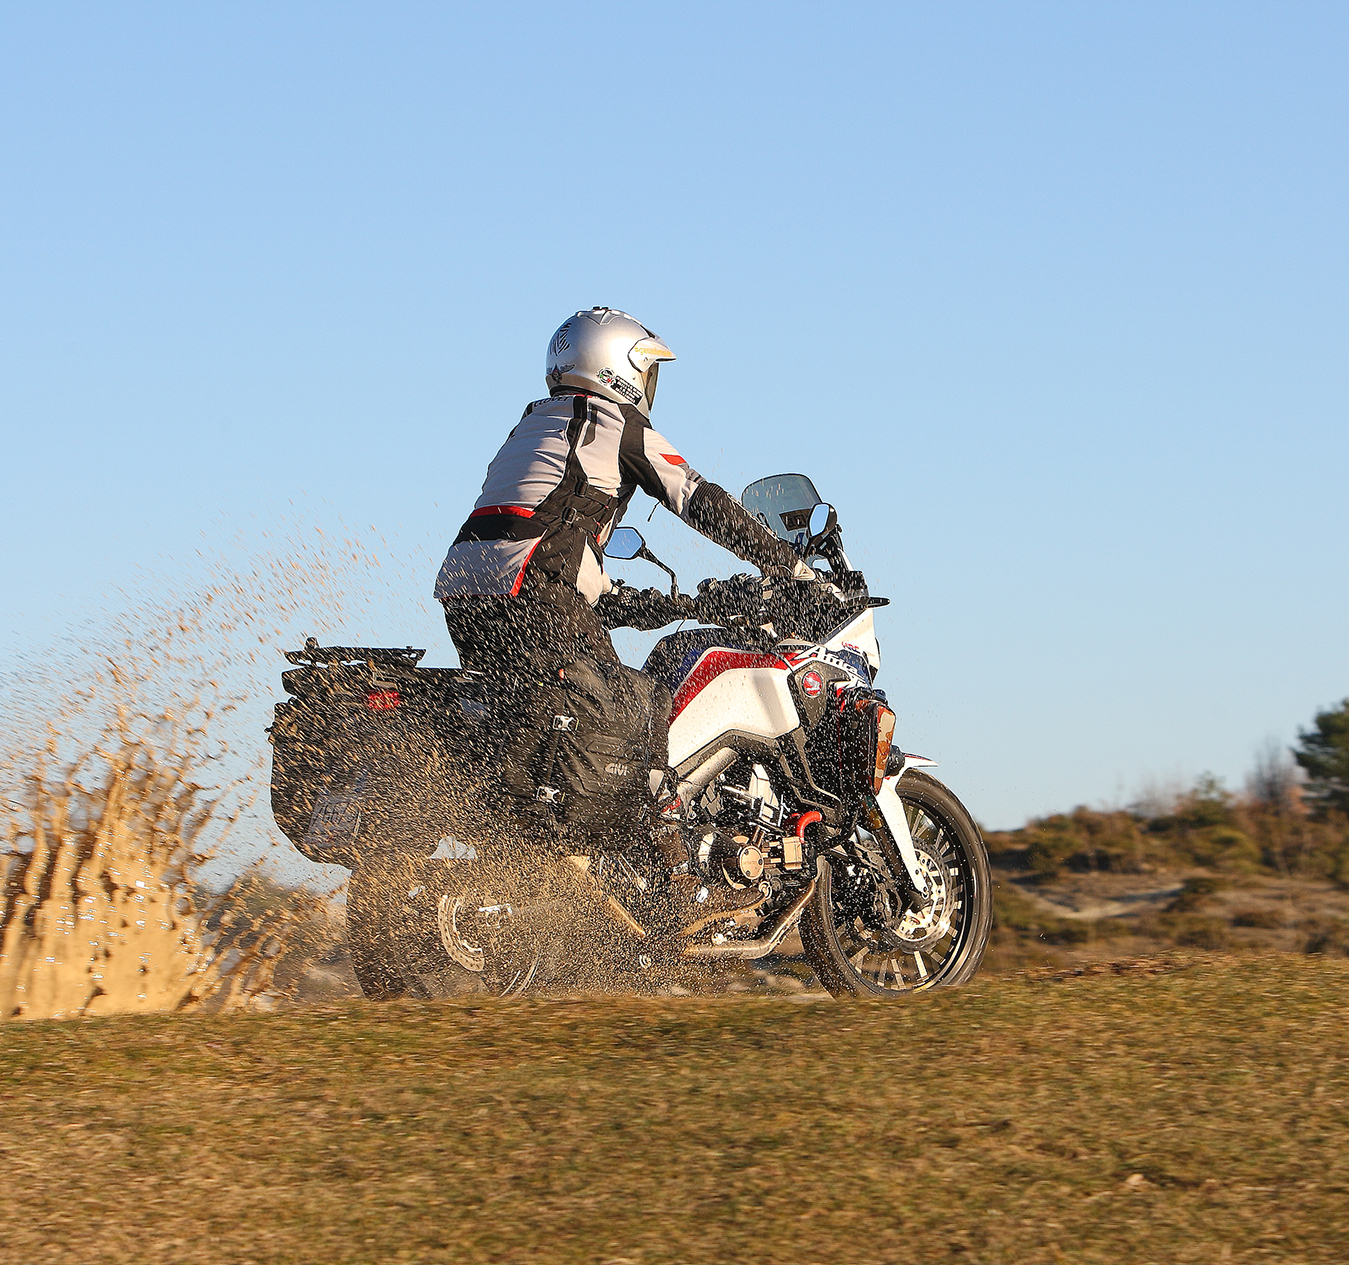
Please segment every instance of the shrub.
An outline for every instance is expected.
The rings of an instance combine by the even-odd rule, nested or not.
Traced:
[[[1183,828],[1198,829],[1232,825],[1233,821],[1234,798],[1224,788],[1221,780],[1206,772],[1197,781],[1193,789],[1183,797],[1177,808],[1174,821]]]
[[[1027,841],[1026,859],[1029,869],[1044,881],[1056,877],[1065,866],[1075,870],[1137,871],[1142,858],[1141,834],[1137,822],[1130,814],[1122,812],[1098,812],[1080,806],[1071,814],[1060,814],[1034,821],[1021,833]]]
[[[1243,831],[1230,827],[1217,827],[1199,833],[1186,839],[1185,850],[1196,864],[1233,871],[1248,872],[1258,869],[1262,862],[1261,849]]]
[[[1349,819],[1338,813],[1325,813],[1315,820],[1270,810],[1259,804],[1249,804],[1240,809],[1239,816],[1245,832],[1259,850],[1262,865],[1280,874],[1324,877],[1343,885],[1349,885]]]
[[[1218,950],[1228,947],[1230,943],[1229,925],[1220,918],[1197,916],[1178,918],[1173,925],[1173,935],[1176,945],[1213,950]]]
[[[1314,819],[1258,797],[1237,800],[1208,775],[1164,813],[1152,815],[1119,811],[1097,811],[1086,808],[1033,820],[1020,830],[990,833],[988,841],[993,859],[1001,866],[1027,869],[1041,882],[1053,881],[1065,871],[1142,872],[1152,867],[1173,868],[1195,865],[1237,874],[1267,870],[1286,875],[1325,877],[1349,888],[1349,815],[1325,810]]]
[[[1049,944],[1062,945],[1082,943],[1091,938],[1093,927],[1087,921],[1065,919],[1043,910],[1013,886],[1003,883],[995,883],[993,891],[994,905],[993,927],[995,931],[1009,932],[1022,938],[1033,939]]]
[[[1208,897],[1231,885],[1225,880],[1214,876],[1198,876],[1186,880],[1177,896],[1166,906],[1165,912],[1170,913],[1188,912],[1196,908]]]
[[[1279,910],[1268,908],[1253,908],[1237,912],[1233,917],[1233,926],[1257,929],[1275,929],[1282,928],[1287,920]]]
[[[1298,815],[1302,810],[1302,789],[1299,783],[1299,772],[1288,751],[1272,738],[1257,754],[1255,764],[1247,779],[1247,793],[1252,802],[1277,814]]]
[[[1306,954],[1349,955],[1349,920],[1341,919],[1312,919],[1303,924],[1303,929],[1306,934],[1303,950]]]

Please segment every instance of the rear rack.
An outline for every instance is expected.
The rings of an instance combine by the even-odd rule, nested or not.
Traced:
[[[427,650],[410,647],[394,648],[320,646],[315,638],[309,637],[301,650],[283,652],[286,660],[294,665],[345,664],[366,663],[410,667],[415,666],[425,654]]]

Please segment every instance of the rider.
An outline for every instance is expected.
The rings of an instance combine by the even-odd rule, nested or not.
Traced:
[[[663,688],[622,665],[594,604],[615,587],[603,569],[603,549],[638,486],[710,540],[767,574],[812,576],[793,548],[756,520],[725,490],[696,473],[672,444],[652,428],[649,419],[661,363],[676,359],[663,341],[631,316],[615,309],[600,307],[578,312],[562,324],[547,345],[546,374],[550,397],[531,403],[489,466],[481,494],[445,558],[434,588],[463,667],[503,678],[526,675],[539,682],[568,676],[602,681],[591,690],[592,699],[609,686],[610,723],[648,732],[654,768],[667,764],[664,717],[652,711],[669,711]],[[521,799],[550,801],[557,788],[546,785],[545,742],[537,732],[517,734],[519,756],[506,784]],[[588,791],[582,778],[567,785],[572,815]],[[525,707],[518,714],[547,724],[546,709]]]

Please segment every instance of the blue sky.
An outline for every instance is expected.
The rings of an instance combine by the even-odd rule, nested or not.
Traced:
[[[452,660],[429,586],[495,448],[541,386],[545,340],[574,308],[607,303],[633,312],[674,346],[654,420],[699,470],[732,489],[777,469],[806,470],[838,508],[852,556],[893,603],[881,620],[884,672],[906,748],[925,752],[986,825],[1014,825],[1033,812],[1127,799],[1147,781],[1215,771],[1237,785],[1264,739],[1290,741],[1316,710],[1349,694],[1346,181],[1349,9],[1313,4],[685,5],[681,6],[269,4],[0,5],[0,416],[7,464],[0,624],[11,663],[41,659],[52,643],[204,582],[199,550],[239,560],[282,547],[278,524],[371,530],[389,564],[344,574],[351,610],[315,585],[308,624],[326,636],[428,645],[430,663]],[[659,512],[646,531],[688,583],[737,565]]]

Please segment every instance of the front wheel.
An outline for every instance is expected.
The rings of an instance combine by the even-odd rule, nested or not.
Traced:
[[[895,998],[921,990],[967,982],[977,971],[991,930],[992,890],[986,849],[972,818],[952,793],[934,778],[911,770],[897,785],[917,856],[928,882],[928,900],[915,899],[893,843],[861,831],[847,842],[820,855],[816,891],[801,921],[805,953],[825,987],[836,996]]]

